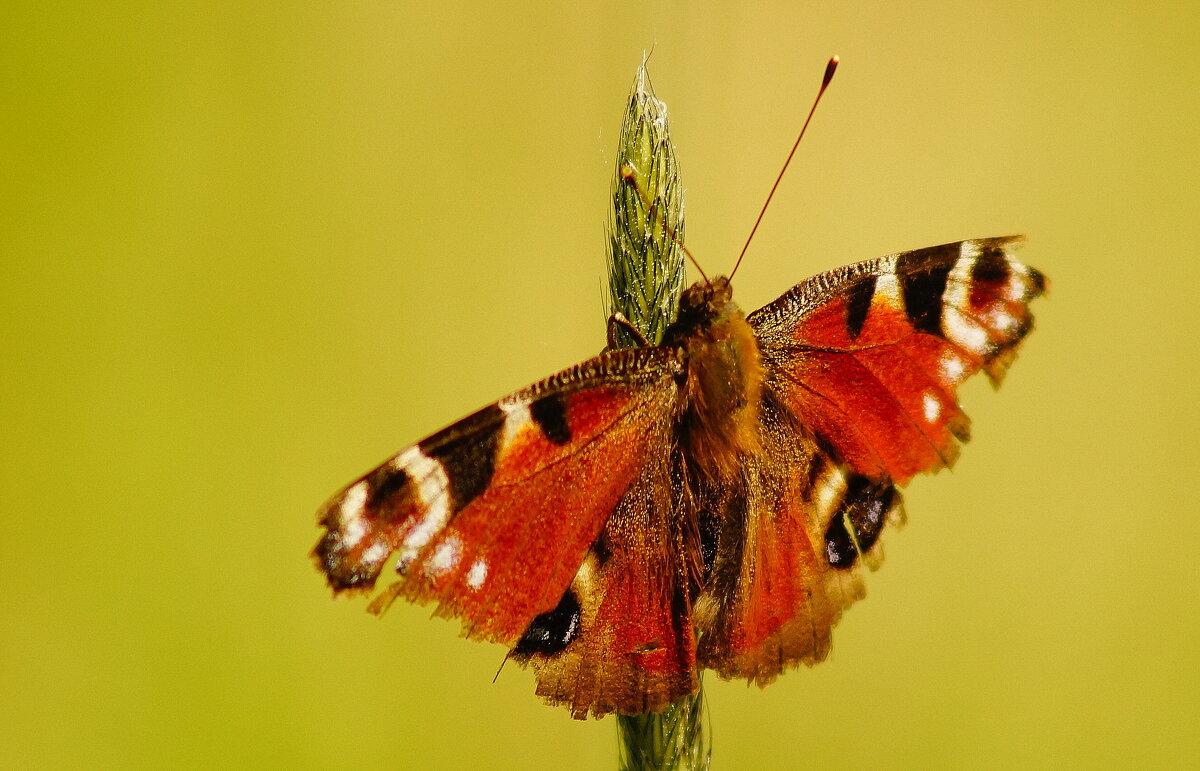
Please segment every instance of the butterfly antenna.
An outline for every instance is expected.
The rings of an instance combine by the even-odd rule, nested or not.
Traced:
[[[764,203],[762,208],[732,270],[729,275],[730,280],[736,272],[746,252],[787,169],[813,116],[821,98],[831,81],[839,63],[839,57],[834,55],[827,64],[821,86],[798,136]]]
[[[633,187],[649,213],[652,215],[655,209],[646,192],[638,182],[633,164],[626,162],[621,165],[620,173],[622,180]],[[673,227],[663,219],[662,226],[668,235],[681,249],[697,269],[705,283],[712,283]]]

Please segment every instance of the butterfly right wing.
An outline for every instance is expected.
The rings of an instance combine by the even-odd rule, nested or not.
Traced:
[[[696,626],[703,631],[698,648],[699,665],[715,670],[722,678],[744,678],[764,687],[785,669],[800,663],[812,665],[824,660],[830,648],[832,629],[846,608],[866,594],[858,565],[877,566],[882,554],[878,537],[886,525],[904,521],[902,497],[890,481],[872,481],[841,464],[803,426],[797,425],[770,395],[763,404],[763,453],[744,464],[742,490],[727,506],[731,526],[723,531],[711,579],[696,602]]]
[[[555,609],[615,509],[670,429],[677,397],[676,376],[682,371],[678,352],[669,348],[642,348],[605,353],[516,393],[409,447],[335,496],[319,513],[325,532],[313,554],[335,592],[373,589],[386,563],[394,557],[399,580],[376,597],[371,609],[379,612],[397,597],[437,605],[436,614],[460,618],[465,636],[516,646],[534,619]]]
[[[950,465],[969,426],[954,396],[959,383],[980,369],[998,383],[1033,324],[1027,304],[1045,290],[1045,278],[1009,253],[1013,237],[958,242],[904,253],[845,267],[810,278],[747,318],[756,331],[766,372],[761,429],[765,451],[745,468],[745,496],[731,505],[744,533],[721,544],[712,582],[697,603],[697,627],[705,631],[700,641],[699,662],[726,677],[744,677],[764,685],[790,664],[818,662],[827,654],[831,629],[845,608],[864,594],[859,566],[875,567],[881,558],[880,534],[887,524],[904,521],[899,486],[916,474]]]
[[[808,279],[748,317],[759,341],[770,389],[792,413],[825,442],[839,459],[864,476],[904,484],[916,474],[951,465],[970,426],[956,400],[956,388],[980,369],[998,384],[1033,324],[1028,304],[1045,290],[1045,279],[1038,271],[1019,262],[1011,251],[1019,236],[964,241],[910,251],[844,267]]]

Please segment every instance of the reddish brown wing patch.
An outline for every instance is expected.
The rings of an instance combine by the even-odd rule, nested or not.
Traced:
[[[739,532],[726,530],[712,578],[697,602],[697,625],[703,630],[698,649],[699,662],[726,678],[744,677],[761,685],[771,681],[781,671],[784,661],[776,647],[770,644],[784,626],[798,616],[826,615],[830,602],[825,593],[820,572],[821,556],[809,542],[802,501],[780,491],[769,492],[771,485],[755,466],[746,469],[750,490],[748,497],[733,502],[729,512],[736,515]],[[813,626],[801,649],[790,652],[788,659],[814,661],[822,659],[828,649],[829,629]]]
[[[335,591],[373,588],[383,567],[393,556],[400,579],[376,598],[372,608],[380,611],[397,596],[437,604],[437,613],[461,618],[465,635],[515,645],[534,617],[554,609],[613,511],[646,462],[649,443],[671,423],[676,392],[673,377],[681,370],[677,354],[669,349],[639,349],[604,354],[514,394],[403,451],[335,496],[319,513],[326,532],[313,553]]]
[[[636,714],[657,710],[697,689],[694,639],[677,503],[669,469],[672,453],[669,431],[652,440],[648,463],[616,508],[560,604],[574,610],[575,617],[545,618],[533,636],[528,631],[512,654],[517,661],[534,665],[538,678],[538,693],[551,703],[566,705],[576,718],[612,713]]]
[[[831,630],[845,608],[864,595],[858,565],[875,566],[882,555],[878,537],[886,525],[903,519],[900,496],[889,483],[873,483],[834,462],[801,427],[790,426],[769,402],[764,406],[763,455],[745,466],[745,498],[731,502],[730,512],[738,527],[723,534],[714,575],[697,602],[697,626],[704,631],[699,644],[699,661],[725,678],[742,677],[762,686],[772,681],[785,669],[800,663],[812,665],[824,659],[830,647]]]
[[[997,382],[1014,356],[1017,344],[1033,327],[1027,304],[1045,289],[1041,274],[1017,261],[1006,249],[1012,237],[953,243],[848,266],[807,280],[747,318],[758,334],[770,387],[789,410],[832,447],[837,457],[863,476],[903,483],[916,474],[952,464],[957,454],[957,442],[968,438],[968,421],[955,400],[956,386],[982,368]]]

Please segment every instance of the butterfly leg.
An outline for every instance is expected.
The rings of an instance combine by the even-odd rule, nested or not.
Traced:
[[[616,331],[618,327],[623,328],[632,336],[640,347],[649,347],[651,344],[634,324],[620,312],[615,312],[608,318],[607,329],[607,345],[609,350],[615,350],[620,347],[616,337]]]

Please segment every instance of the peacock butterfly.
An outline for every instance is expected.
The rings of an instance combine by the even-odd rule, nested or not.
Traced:
[[[881,530],[904,519],[899,487],[916,474],[949,466],[968,437],[968,420],[954,398],[957,385],[981,369],[998,384],[1033,322],[1026,304],[1045,290],[1044,277],[1012,256],[1013,236],[959,242],[887,256],[813,276],[748,316],[739,309],[723,276],[686,289],[662,345],[609,351],[516,392],[404,450],[333,497],[318,515],[325,532],[313,553],[335,591],[371,591],[390,557],[399,577],[370,604],[378,614],[397,597],[437,605],[438,614],[461,618],[464,636],[505,644],[520,664],[534,664],[540,695],[579,716],[653,711],[696,689],[699,668],[765,685],[791,665],[818,663],[829,650],[831,628],[846,607],[863,595],[859,566],[878,564]]]
[[[748,316],[734,303],[728,278],[703,279],[684,291],[662,344],[608,351],[499,400],[400,452],[335,495],[318,513],[324,532],[313,553],[334,592],[372,592],[385,566],[398,576],[368,606],[378,614],[398,597],[436,605],[436,614],[460,618],[464,636],[504,644],[513,660],[536,669],[538,694],[579,717],[652,712],[696,690],[701,668],[765,686],[790,666],[817,663],[829,652],[831,629],[845,608],[863,596],[861,569],[879,564],[881,531],[904,520],[900,487],[917,474],[950,466],[968,435],[968,420],[954,396],[960,383],[981,369],[997,385],[1033,324],[1027,304],[1046,289],[1042,274],[1018,261],[1010,251],[1019,236],[960,241],[849,265],[809,278]]]

